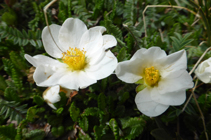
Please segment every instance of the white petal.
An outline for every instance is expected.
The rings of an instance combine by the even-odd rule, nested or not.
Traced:
[[[60,101],[61,99],[60,94],[59,96],[60,86],[56,85],[57,86],[50,87],[45,90],[43,94],[43,97],[44,99],[48,104],[51,108],[56,109],[57,109],[53,104]]]
[[[189,89],[187,88],[192,88],[194,84],[193,85],[192,78],[188,73],[186,70],[179,70],[181,71],[177,71],[173,72],[164,78],[161,77],[161,80],[159,81],[157,89],[158,89],[160,94],[165,94],[179,91]],[[174,76],[177,75],[177,77]]]
[[[65,88],[69,89],[73,89],[78,90],[79,86],[81,88],[84,88],[97,82],[95,79],[93,79],[90,77],[89,76],[86,72],[82,71],[73,71],[75,72],[70,72],[59,79],[58,84]]]
[[[211,58],[208,59],[204,61],[199,65],[195,71],[196,76],[202,81],[205,83],[211,83]]]
[[[98,27],[91,28],[84,33],[81,39],[81,41],[79,47],[80,49],[84,49],[86,52],[86,53],[87,60],[88,58],[91,64],[93,60],[94,58],[94,61],[100,57],[102,52],[106,51],[105,50],[103,47],[103,41],[102,30],[106,29],[105,28],[100,26]]]
[[[153,88],[151,92],[151,96],[152,100],[153,100],[161,104],[168,105],[179,105],[183,104],[186,99],[186,90],[176,91],[172,93],[160,94],[158,89],[157,88]]]
[[[61,78],[64,74],[65,76],[65,74],[64,70],[60,69],[55,69],[55,71],[52,67],[48,66],[39,65],[36,69],[34,73],[33,77],[37,85],[42,87],[46,87],[58,85],[58,81],[60,77]]]
[[[47,53],[53,57],[57,58],[61,58],[62,57],[62,53],[60,49],[62,49],[62,51],[64,51],[62,46],[59,42],[58,37],[59,31],[61,27],[61,26],[54,24],[53,24],[49,26],[53,37],[55,41],[55,42],[53,40],[51,36],[47,27],[47,26],[43,29],[42,34],[42,38],[44,47]],[[54,43],[56,42],[56,44]],[[58,47],[59,45],[59,49]]]
[[[187,68],[187,61],[186,52],[185,50],[181,50],[181,51],[176,52],[165,57],[160,59],[157,59],[157,63],[161,64],[160,65],[160,69],[159,67],[160,72],[163,72],[162,75],[164,77],[168,75],[169,73],[179,70],[183,70],[181,69],[186,70]]]
[[[111,35],[103,35],[103,47],[106,49],[110,48],[117,45],[117,41],[115,37]]]
[[[31,57],[30,55],[26,54],[24,55],[28,62],[29,62],[35,67],[39,66],[40,65],[48,65],[57,67],[61,67],[65,65],[65,64],[62,63],[57,60],[51,58],[47,56],[42,55],[38,55]]]
[[[135,102],[139,110],[140,111],[144,114],[150,117],[155,117],[160,115],[168,109],[169,105],[164,105],[154,101],[154,100],[151,99],[151,90],[147,88],[145,88],[145,89],[141,91],[137,94],[135,98]]]
[[[72,48],[79,47],[79,45],[82,35],[87,31],[87,27],[86,26],[82,21],[78,19],[68,18],[63,24],[59,32],[59,41],[63,46],[66,50],[68,50],[70,46]]]
[[[58,109],[53,105],[54,104],[49,103],[47,103],[50,107],[56,110]]]
[[[136,60],[123,61],[123,62],[118,63],[117,67],[115,71],[116,74],[119,79],[127,83],[134,83],[143,78],[142,77],[141,74],[143,73],[140,71],[141,69],[142,60],[140,60],[136,59]]]
[[[155,68],[157,64],[158,64],[156,60],[159,59],[166,57],[166,54],[164,50],[160,50],[162,49],[159,47],[149,47],[151,48],[147,49],[142,48],[137,51],[133,56],[131,59],[132,60],[140,59],[141,61],[141,59],[145,61],[144,62],[145,65],[141,67],[148,67],[155,66]]]
[[[100,62],[95,65],[88,66],[90,67],[86,69],[85,70],[89,76],[97,80],[99,80],[107,77],[112,74],[115,69],[116,69],[117,65],[117,59],[111,51],[107,51],[105,56],[104,57]]]
[[[44,92],[43,96],[44,100],[47,100],[51,102],[52,103],[56,103],[56,102],[60,101],[61,98],[59,94],[60,88],[60,87],[61,86],[57,85],[55,86],[54,86],[47,88]]]

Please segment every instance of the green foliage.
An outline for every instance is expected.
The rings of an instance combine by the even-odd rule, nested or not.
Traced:
[[[45,103],[44,102],[43,98],[37,95],[36,94],[33,98],[33,103],[34,101],[37,105],[41,106]]]
[[[1,99],[0,100],[0,115],[4,115],[2,114],[6,115],[4,117],[4,119],[9,118],[10,120],[14,120],[18,122],[16,123],[18,123],[25,118],[24,116],[27,110],[28,109],[25,109],[27,105],[27,104],[22,105],[18,105],[21,104],[14,101],[11,101],[11,102]]]
[[[80,109],[76,107],[74,102],[72,102],[70,108],[69,109],[70,115],[73,121],[76,122],[80,114]]]
[[[128,59],[128,55],[129,56],[125,47],[121,48],[121,49],[117,57],[119,63],[120,62]]]
[[[109,122],[109,125],[111,129],[112,130],[115,137],[115,140],[118,140],[119,138],[119,128],[117,123],[115,119],[111,119]]]
[[[29,132],[23,133],[23,137],[24,136],[26,140],[39,140],[37,139],[41,140],[44,140],[45,134],[45,132],[44,131],[39,129],[34,129],[36,130],[33,130]]]
[[[40,117],[36,114],[41,113],[45,111],[45,108],[37,108],[37,106],[32,106],[34,107],[30,107],[27,111],[26,120],[30,122],[32,122],[36,119]]]
[[[188,39],[191,35],[193,33],[188,33],[186,34],[182,37],[179,33],[175,32],[174,35],[175,33],[176,37],[171,36],[171,38],[173,41],[172,45],[175,51],[180,51],[178,50],[184,49],[184,47],[190,44],[193,40],[194,39]]]
[[[2,39],[5,38],[9,40],[12,40],[14,44],[18,44],[20,46],[25,46],[29,44],[29,43],[34,46],[37,47],[42,47],[42,43],[40,39],[41,37],[41,32],[42,31],[38,30],[35,32],[29,30],[28,33],[23,29],[22,32],[15,28],[10,27],[6,26],[5,28],[1,27],[0,30],[0,34]]]
[[[4,126],[0,126],[0,136],[3,136],[6,140],[6,138],[12,140],[14,139],[17,133],[17,131],[14,127],[13,125],[6,126],[2,125]]]

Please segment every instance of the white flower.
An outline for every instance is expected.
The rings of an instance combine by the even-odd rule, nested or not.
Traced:
[[[53,104],[58,102],[62,99],[61,98],[59,94],[60,92],[64,92],[69,99],[70,95],[73,91],[73,90],[63,88],[58,85],[55,86],[49,87],[43,92],[43,98],[51,108],[56,109],[57,109]]]
[[[142,48],[136,52],[130,60],[119,63],[116,70],[116,74],[118,78],[127,83],[134,83],[142,79],[144,84],[147,87],[138,92],[135,98],[135,101],[138,108],[142,113],[148,116],[153,117],[157,116],[161,114],[168,109],[169,105],[181,105],[185,101],[186,97],[186,89],[193,87],[192,77],[186,72],[187,64],[186,51],[184,50],[171,54],[167,56],[165,52],[158,47],[152,47],[148,49]]]
[[[199,65],[195,71],[196,76],[202,81],[205,83],[211,83],[211,58],[208,59],[204,61],[200,64]]]
[[[116,45],[117,43],[116,39],[111,35],[101,35],[106,30],[105,27],[99,26],[91,28],[88,30],[85,24],[81,20],[77,19],[69,18],[64,22],[62,26],[56,25],[54,24],[50,25],[51,32],[55,40],[56,44],[54,42],[49,32],[47,27],[44,28],[42,34],[42,38],[45,50],[48,54],[57,59],[58,60],[42,55],[37,55],[33,57],[29,55],[25,54],[25,58],[36,68],[33,77],[35,81],[38,86],[46,87],[58,85],[68,89],[73,89],[78,90],[78,88],[84,88],[88,86],[97,82],[97,80],[102,79],[112,74],[115,69],[117,65],[117,59],[110,50],[106,51],[105,50],[112,47]],[[58,49],[57,44],[59,47]]]
[[[56,109],[58,109],[52,104],[59,102],[61,99],[60,94],[59,96],[60,86],[59,85],[55,85],[57,86],[50,87],[46,89],[43,93],[43,97],[44,99],[51,108]]]

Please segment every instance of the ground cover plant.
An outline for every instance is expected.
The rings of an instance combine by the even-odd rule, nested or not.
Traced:
[[[0,54],[1,58],[0,73],[0,139],[9,140],[112,140],[207,140],[211,137],[211,99],[210,94],[211,58],[211,1],[203,0],[81,0],[57,0],[47,10],[47,16],[44,15],[43,9],[52,0],[5,0],[0,3]],[[46,17],[50,27],[47,28]]]

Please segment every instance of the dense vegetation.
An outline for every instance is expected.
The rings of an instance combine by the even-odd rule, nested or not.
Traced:
[[[0,139],[9,140],[68,140],[72,139],[83,140],[89,140],[93,139],[100,140],[127,140],[131,139],[138,140],[158,140],[185,139],[189,140],[198,139],[202,140],[211,138],[211,98],[210,85],[194,79],[195,89],[187,90],[187,97],[186,101],[183,105],[170,107],[165,113],[157,117],[151,118],[144,115],[137,109],[134,99],[136,94],[135,90],[136,84],[127,84],[119,80],[114,74],[84,89],[78,91],[78,94],[71,98],[71,102],[63,92],[59,92],[62,100],[54,105],[59,109],[54,110],[47,105],[42,97],[43,92],[46,88],[38,87],[34,82],[32,76],[35,69],[24,58],[25,53],[29,54],[33,56],[39,54],[48,55],[44,50],[41,36],[42,30],[46,25],[42,8],[52,0],[4,0],[0,5],[0,57],[2,58],[0,62]],[[95,26],[103,26],[107,29],[106,33],[114,35],[118,42],[117,46],[110,49],[115,55],[119,62],[130,59],[133,54],[140,48],[148,48],[154,46],[159,46],[169,54],[184,49],[188,52],[188,71],[190,71],[207,48],[211,46],[211,0],[146,0],[60,0],[53,4],[47,11],[49,24],[56,24],[60,25],[69,17],[80,18],[89,28]],[[209,51],[205,56],[202,61],[211,57],[211,53]],[[146,9],[147,5],[155,5]],[[191,77],[195,77],[194,72]],[[143,19],[143,11],[145,15]],[[145,20],[146,28],[144,25]]]

